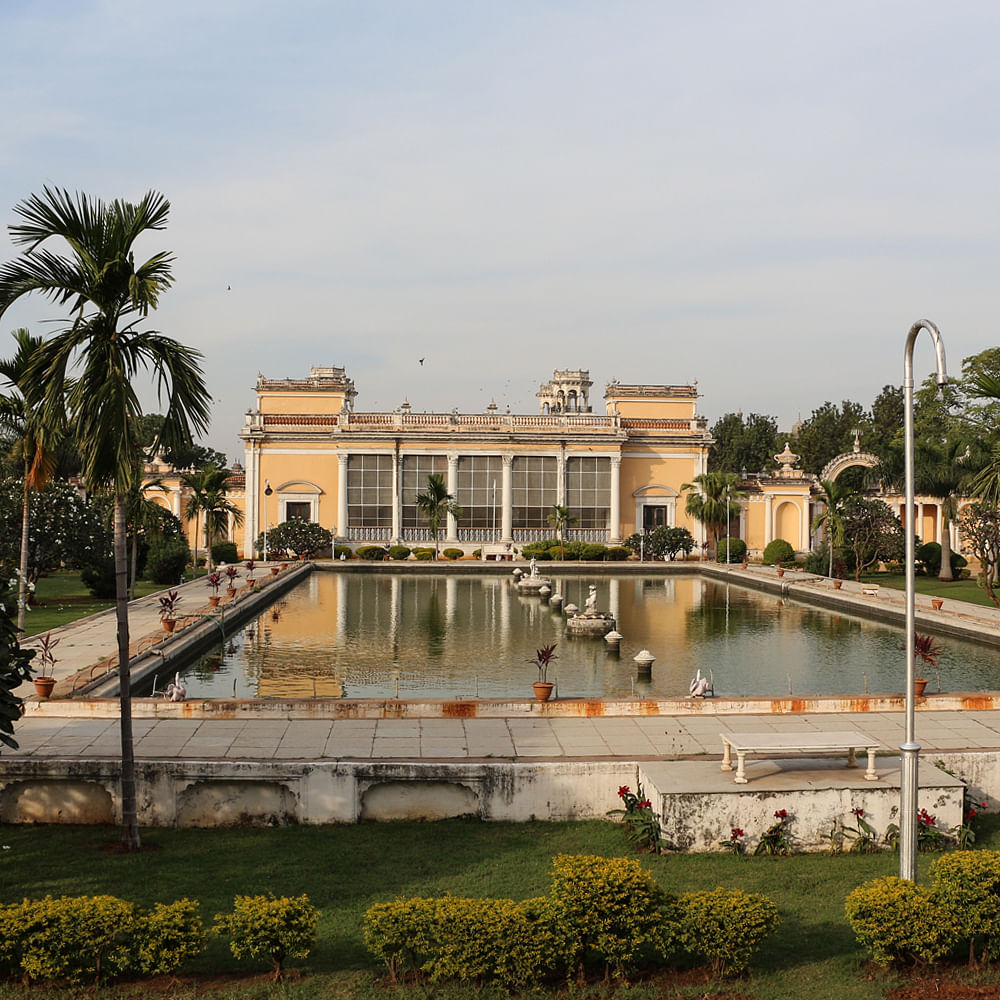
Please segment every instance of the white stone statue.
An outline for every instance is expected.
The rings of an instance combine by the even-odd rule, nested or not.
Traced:
[[[529,576],[534,579],[537,575],[537,567],[536,558],[532,557],[530,561],[529,566],[530,569]]]
[[[585,603],[585,613],[590,614],[596,612],[597,590],[595,585],[591,584],[589,587],[589,593]]]

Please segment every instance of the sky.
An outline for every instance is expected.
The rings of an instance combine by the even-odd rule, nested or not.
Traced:
[[[0,260],[18,256],[7,232],[16,204],[47,185],[133,202],[153,188],[172,203],[168,228],[137,243],[137,258],[171,250],[176,281],[146,325],[199,350],[214,409],[206,444],[242,461],[239,433],[258,377],[303,378],[311,365],[342,365],[357,387],[356,409],[481,412],[492,402],[524,414],[539,411],[535,394],[556,368],[589,368],[596,412],[607,381],[699,384],[699,410],[712,424],[726,412],[769,413],[785,430],[828,400],[870,404],[885,384],[902,384],[906,332],[921,317],[939,325],[953,375],[964,358],[998,344],[1000,237],[1000,5],[990,2],[754,0],[602,0],[314,0],[3,0],[0,6]],[[49,336],[66,316],[44,298],[28,298],[0,318],[0,357],[14,354],[8,332],[22,325]],[[935,367],[931,339],[922,334],[913,355],[917,382]]]

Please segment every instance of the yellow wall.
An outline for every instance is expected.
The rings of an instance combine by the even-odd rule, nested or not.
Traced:
[[[258,393],[258,407],[261,412],[267,414],[303,414],[316,415],[323,414],[338,415],[343,407],[344,399],[344,392],[303,392],[299,393],[274,391],[263,391]]]

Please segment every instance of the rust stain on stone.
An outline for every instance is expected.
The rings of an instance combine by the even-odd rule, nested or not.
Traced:
[[[963,710],[990,710],[996,707],[994,697],[987,695],[976,695],[974,696],[967,696],[962,698],[962,706]]]
[[[472,718],[477,716],[477,707],[474,702],[466,701],[460,701],[456,702],[445,702],[442,706],[442,716],[448,718]]]

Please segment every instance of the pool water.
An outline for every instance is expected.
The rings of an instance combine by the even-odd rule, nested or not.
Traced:
[[[902,630],[693,575],[662,577],[560,576],[547,568],[555,592],[582,608],[591,582],[598,588],[597,610],[613,612],[623,639],[619,656],[608,652],[605,641],[565,636],[563,616],[536,597],[521,596],[511,575],[480,577],[316,572],[220,647],[182,672],[189,697],[291,698],[316,697],[438,699],[529,697],[538,672],[529,661],[538,647],[557,642],[557,658],[548,671],[560,697],[685,696],[697,669],[712,679],[717,696],[766,696],[901,692],[906,671]],[[940,683],[944,690],[976,691],[1000,689],[1000,652],[968,642],[941,638]],[[638,681],[633,656],[646,648],[656,657],[650,681]],[[930,676],[929,692],[937,690],[937,677],[918,663],[917,674]]]

